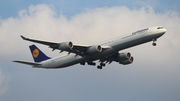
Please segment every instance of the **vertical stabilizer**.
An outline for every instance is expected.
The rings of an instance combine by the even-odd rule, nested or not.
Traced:
[[[51,58],[47,56],[41,51],[41,50],[34,45],[30,45],[32,46],[29,46],[31,53],[35,62],[41,62],[46,60]]]

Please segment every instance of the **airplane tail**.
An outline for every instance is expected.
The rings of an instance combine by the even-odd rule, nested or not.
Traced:
[[[36,62],[40,62],[50,59],[50,57],[46,56],[41,50],[34,45],[29,46],[30,49],[34,60]]]

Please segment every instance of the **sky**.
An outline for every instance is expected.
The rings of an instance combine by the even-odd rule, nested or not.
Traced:
[[[179,0],[129,0],[115,0],[111,1],[105,0],[85,0],[87,1],[76,0],[72,1],[68,0],[34,0],[29,1],[17,0],[8,0],[4,1],[0,1],[0,73],[0,101],[9,101],[13,100],[24,101],[37,101],[41,100],[46,101],[52,100],[53,101],[82,101],[80,100],[89,101],[120,101],[118,100],[127,101],[180,101],[180,67],[179,63],[180,45],[180,30],[179,26],[180,22],[180,13]],[[162,37],[157,40],[157,46],[153,47],[151,42],[147,43],[121,51],[122,52],[130,52],[135,60],[132,64],[125,66],[114,62],[101,70],[98,69],[92,66],[82,66],[78,64],[64,69],[44,69],[32,68],[28,66],[11,62],[14,60],[22,60],[33,61],[28,46],[35,43],[25,41],[20,38],[21,35],[32,38],[58,42],[62,42],[71,41],[75,44],[93,45],[106,40],[120,36],[127,35],[138,30],[159,25],[167,29],[167,32]],[[59,54],[59,51],[52,52],[52,50],[46,46],[35,44],[46,54],[51,57],[68,54],[66,53]]]

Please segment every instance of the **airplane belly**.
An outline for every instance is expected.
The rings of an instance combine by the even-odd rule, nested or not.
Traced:
[[[147,42],[152,41],[152,37],[151,37],[147,35],[140,35],[142,36],[138,35],[140,36],[130,37],[126,39],[123,39],[118,42],[118,44],[112,46],[119,51],[125,49],[135,46],[142,44]]]
[[[115,48],[112,48],[108,49],[102,52],[95,54],[91,55],[85,58],[88,60],[94,61],[99,59],[102,58],[110,56],[114,54],[116,54],[117,50],[113,49]]]
[[[73,65],[78,63],[82,61],[84,59],[80,56],[76,56],[75,54],[70,54],[63,57],[60,57],[55,59],[49,60],[49,61],[42,64],[42,67],[45,68],[65,68],[65,67]]]
[[[58,61],[62,63],[59,63],[57,61],[57,68],[62,68],[70,66],[76,64],[81,63],[79,62],[83,61],[83,58],[80,56],[76,56],[75,54],[71,54],[73,55],[70,55],[64,58],[63,61],[59,60],[61,61]]]

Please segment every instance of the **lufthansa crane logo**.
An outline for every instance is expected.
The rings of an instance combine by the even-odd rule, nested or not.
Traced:
[[[39,55],[39,50],[38,49],[34,49],[32,54],[34,58],[37,58]]]

